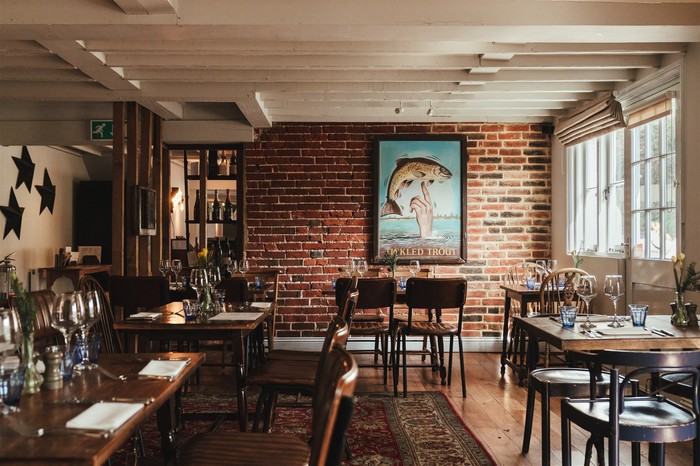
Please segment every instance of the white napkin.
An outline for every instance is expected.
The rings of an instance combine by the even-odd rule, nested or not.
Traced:
[[[250,306],[251,308],[260,309],[269,309],[272,303],[268,302],[252,302]]]
[[[259,312],[226,312],[224,313],[220,313],[214,316],[209,319],[211,321],[253,321],[258,319],[263,313]]]
[[[83,429],[98,430],[112,432],[120,427],[134,415],[144,408],[144,404],[138,403],[104,402],[95,404],[67,422],[65,427],[75,429]]]
[[[177,377],[188,363],[188,361],[162,360],[151,360],[139,373],[139,375],[144,376]]]
[[[646,330],[642,327],[629,327],[611,328],[597,327],[595,330],[599,333],[610,336],[648,336],[652,335],[651,331]]]
[[[144,320],[154,320],[163,315],[159,312],[138,312],[128,317],[127,319]]]

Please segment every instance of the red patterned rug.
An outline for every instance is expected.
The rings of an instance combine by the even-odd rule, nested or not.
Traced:
[[[357,396],[357,403],[347,437],[353,457],[343,463],[350,465],[454,465],[491,466],[496,464],[478,440],[459,417],[445,396],[439,392],[413,392],[406,398],[382,394],[363,394]],[[277,411],[274,430],[294,434],[308,440],[310,433],[310,408],[279,407]],[[195,394],[183,398],[184,412],[223,411],[229,410],[232,402],[231,394]],[[160,448],[155,421],[144,426],[143,431],[146,445],[147,459],[154,460],[160,459]],[[181,445],[187,438],[211,427],[211,423],[202,421],[187,421],[177,436],[177,444]],[[237,422],[225,421],[216,428],[225,431],[237,431]],[[112,464],[122,464],[125,460],[125,450],[112,458]]]

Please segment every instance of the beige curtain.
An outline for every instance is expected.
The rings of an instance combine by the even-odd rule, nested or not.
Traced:
[[[571,114],[559,121],[556,125],[555,134],[564,145],[573,145],[615,130],[621,128],[625,127],[624,118],[621,105],[614,97],[611,91],[607,93],[581,108],[577,109]]]

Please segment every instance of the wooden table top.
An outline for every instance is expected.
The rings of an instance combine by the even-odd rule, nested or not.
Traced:
[[[0,418],[0,463],[15,464],[51,464],[55,463],[101,465],[126,441],[130,438],[140,425],[166,403],[205,360],[205,353],[161,353],[147,354],[130,354],[100,355],[99,365],[116,374],[127,374],[129,378],[125,381],[114,381],[96,370],[73,374],[73,379],[56,391],[43,388],[38,394],[21,396],[20,412]],[[85,436],[64,428],[66,422],[88,408],[90,404],[61,403],[60,400],[79,399],[94,402],[113,399],[132,400],[154,399],[107,438]],[[150,360],[157,358],[190,358],[190,362],[174,381],[158,379],[138,378],[137,374]],[[45,435],[39,438],[22,437],[15,429],[23,427],[43,427],[46,431]]]
[[[585,351],[593,351],[607,349],[625,349],[642,350],[665,349],[700,349],[700,328],[681,328],[672,326],[670,322],[670,315],[648,315],[646,322],[646,329],[655,328],[671,332],[676,335],[663,337],[651,333],[647,335],[605,335],[601,338],[590,338],[576,329],[564,329],[560,323],[549,317],[516,317],[522,329],[538,338],[564,351],[574,350]],[[604,331],[608,324],[601,322],[596,322],[598,330]],[[628,320],[625,324],[627,328],[631,328],[631,324]],[[577,328],[580,323],[577,319]]]

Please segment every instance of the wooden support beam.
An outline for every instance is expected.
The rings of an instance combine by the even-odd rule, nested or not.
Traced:
[[[144,107],[138,106],[137,111],[139,115],[138,151],[137,155],[138,159],[138,186],[147,187],[152,187],[151,177],[152,147],[152,113]],[[152,259],[151,254],[151,250],[152,236],[139,235],[137,239],[138,245],[138,276],[150,276]],[[159,205],[161,194],[157,189],[156,194],[156,205]],[[158,270],[159,257],[156,261],[156,267],[152,270]]]
[[[137,110],[137,104],[130,101],[127,105],[127,128],[125,180],[125,191],[127,203],[125,222],[126,229],[125,236],[125,248],[124,252],[125,262],[125,275],[130,276],[138,276],[138,238],[135,234],[134,215],[133,209],[135,208],[133,200],[135,186],[138,184],[138,153],[139,127],[138,123],[139,117],[139,113]]]
[[[113,179],[112,186],[112,275],[124,275],[124,259],[125,205],[125,169],[124,165],[125,161],[125,130],[124,126],[125,122],[125,102],[114,102],[113,107],[113,149],[112,172]]]
[[[170,234],[170,159],[167,151],[163,152],[161,125],[161,118],[157,115],[153,115],[152,141],[153,153],[153,187],[156,191],[158,200],[157,233],[151,244],[152,252],[152,271],[158,270],[158,261],[162,258],[170,258],[170,246],[169,242]]]

